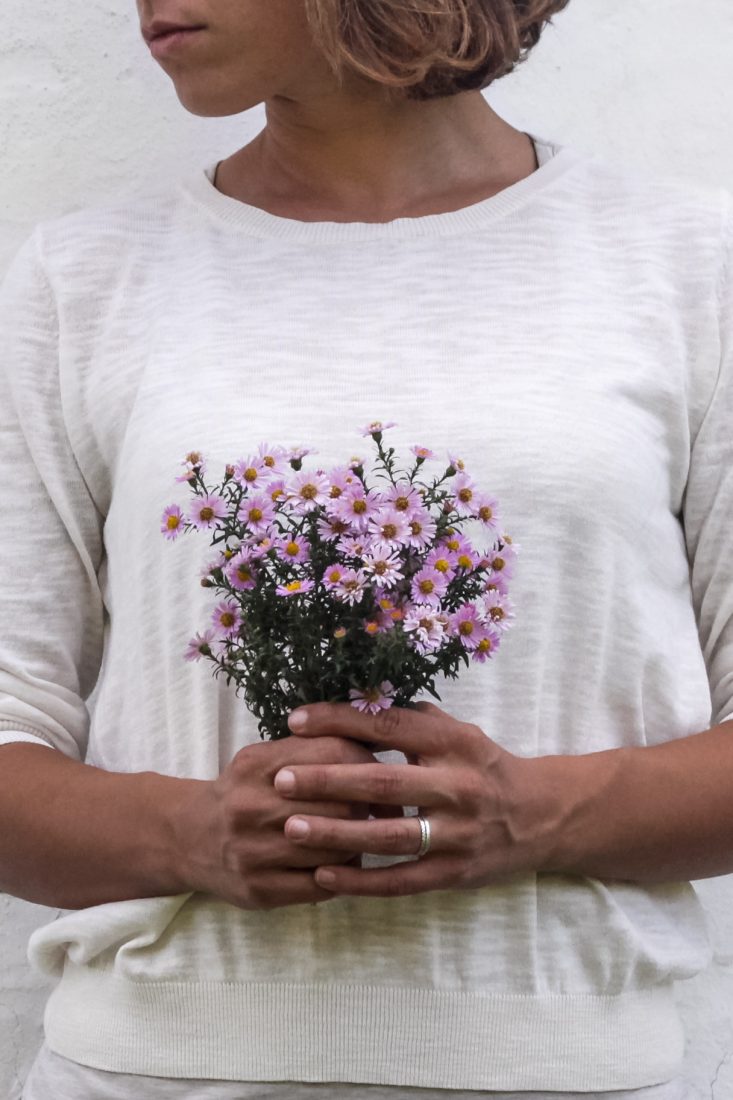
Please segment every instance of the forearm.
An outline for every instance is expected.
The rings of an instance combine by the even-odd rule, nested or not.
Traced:
[[[0,891],[35,903],[58,908],[78,909],[113,901],[175,894],[187,890],[179,875],[179,847],[175,824],[180,818],[179,810],[191,787],[203,781],[168,777],[154,772],[114,773],[75,761],[57,751],[37,745],[20,743],[0,746]]]
[[[538,778],[554,792],[551,809],[537,828],[538,870],[650,883],[676,882],[733,874],[733,720],[706,731],[656,746],[623,748],[576,756],[550,756],[537,758]]]

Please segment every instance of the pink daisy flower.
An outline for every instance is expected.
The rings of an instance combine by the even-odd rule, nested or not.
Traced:
[[[287,486],[283,477],[278,477],[274,480],[270,481],[262,491],[271,501],[275,505],[285,502],[287,498]]]
[[[414,549],[424,550],[432,543],[438,526],[426,508],[414,513],[408,523],[410,533],[407,545]]]
[[[384,709],[388,709],[392,706],[394,693],[393,685],[388,681],[384,681],[377,687],[364,689],[360,691],[356,689],[350,689],[349,694],[352,706],[361,711],[367,713],[375,714]]]
[[[370,540],[362,535],[358,534],[354,536],[342,536],[337,544],[337,549],[346,556],[353,557],[362,558],[364,554],[368,552],[370,545]]]
[[[347,464],[334,468],[326,474],[330,486],[329,495],[330,500],[334,500],[339,498],[350,485],[361,485],[359,478]]]
[[[265,467],[271,477],[283,474],[288,462],[289,452],[283,447],[278,445],[273,447],[264,442],[259,444],[258,451],[258,457]]]
[[[329,484],[324,474],[317,472],[299,471],[290,481],[287,501],[288,507],[299,514],[308,513],[320,505],[326,504],[328,500]]]
[[[517,553],[517,548],[507,545],[500,551],[496,550],[492,550],[486,553],[484,557],[489,563],[493,575],[500,574],[507,578],[511,578],[513,574]]]
[[[449,625],[450,633],[458,637],[466,649],[472,650],[477,646],[480,639],[485,634],[480,617],[474,605],[467,603],[460,607],[456,612],[449,616]]]
[[[435,457],[433,451],[428,448],[418,445],[412,445],[409,449],[421,462]]]
[[[411,596],[416,603],[429,605],[433,607],[440,607],[442,597],[447,590],[449,581],[443,573],[436,569],[429,566],[425,566],[413,576],[411,584]]]
[[[258,455],[242,459],[234,464],[234,479],[245,488],[260,490],[264,488],[270,476],[269,468],[265,464],[262,456]]]
[[[465,473],[466,469],[465,461],[454,452],[449,452],[448,457],[450,465],[454,467],[458,472]]]
[[[247,548],[243,548],[230,561],[225,570],[226,576],[233,587],[239,590],[252,590],[256,585],[256,568],[253,564],[251,550]]]
[[[379,588],[390,588],[405,576],[400,567],[402,563],[398,555],[387,546],[376,544],[370,548],[368,553],[363,554],[363,568],[369,574],[374,585]]]
[[[187,466],[186,473],[174,480],[178,482],[190,481],[194,479],[197,473],[203,476],[206,471],[206,462],[201,452],[197,451],[193,451],[188,453],[182,465]]]
[[[177,504],[173,504],[164,510],[161,520],[161,526],[160,530],[165,536],[168,541],[173,541],[183,532],[183,526],[186,518]]]
[[[407,480],[400,480],[385,493],[385,501],[390,504],[398,511],[404,514],[408,522],[415,513],[424,511],[423,494]]]
[[[345,566],[335,563],[326,568],[323,575],[322,582],[327,589],[332,590],[340,584],[344,576],[348,571]]]
[[[330,502],[329,512],[348,523],[359,533],[365,531],[371,516],[377,512],[381,504],[381,498],[374,491],[365,489],[360,481],[355,484],[348,486],[340,497]]]
[[[297,535],[291,535],[277,540],[276,547],[279,556],[284,560],[292,562],[302,562],[308,558],[310,553],[308,541],[305,537]]]
[[[484,621],[491,623],[496,630],[503,631],[509,629],[513,625],[514,613],[512,604],[507,594],[492,590],[483,593],[481,599]]]
[[[464,473],[459,473],[454,478],[451,490],[453,507],[458,514],[463,517],[473,517],[475,513],[475,500],[478,488],[473,479]]]
[[[288,460],[291,466],[295,469],[299,469],[303,458],[310,454],[318,454],[317,450],[312,448],[298,447],[293,447],[287,452]]]
[[[217,526],[216,520],[226,517],[228,513],[227,502],[219,494],[207,494],[202,497],[196,497],[190,508],[190,522],[196,529],[209,529]]]
[[[352,527],[347,521],[335,515],[330,516],[326,515],[318,519],[316,525],[318,534],[322,540],[327,541],[333,538],[339,538],[343,535],[348,535]]]
[[[314,588],[314,581],[308,579],[298,578],[283,585],[277,586],[276,593],[282,596],[289,596],[306,593]]]
[[[332,587],[332,594],[338,599],[351,605],[360,602],[363,596],[367,581],[366,575],[362,569],[346,569],[338,583]]]
[[[380,421],[374,421],[361,430],[361,435],[363,436],[379,434],[392,427],[396,426],[396,422],[390,422],[384,423]]]
[[[500,573],[492,573],[486,582],[483,590],[483,594],[494,592],[498,592],[502,594],[508,594],[509,584],[509,579],[504,576]]]
[[[379,508],[369,519],[369,531],[372,538],[379,539],[388,546],[398,549],[408,543],[411,535],[411,531],[408,521],[403,513],[398,511],[390,505]]]
[[[237,517],[241,521],[255,534],[264,534],[275,515],[275,506],[269,496],[265,493],[257,493],[251,496],[246,496],[241,502]]]
[[[220,637],[232,637],[236,635],[242,622],[242,614],[238,605],[228,600],[224,600],[216,607],[212,613],[212,621],[217,632]]]
[[[403,630],[410,635],[410,640],[417,650],[423,654],[437,650],[444,642],[446,634],[447,616],[439,614],[430,604],[414,604],[405,613],[403,624]]]
[[[498,507],[498,503],[497,499],[483,492],[479,492],[475,496],[474,502],[475,506],[474,516],[482,525],[484,529],[489,531],[494,537],[498,537],[501,527],[501,521],[497,511]]]
[[[438,546],[433,548],[427,556],[424,563],[426,567],[429,567],[438,571],[449,581],[456,575],[456,569],[457,553],[444,546]]]
[[[499,632],[491,629],[484,625],[482,628],[482,635],[473,649],[471,653],[471,659],[483,663],[488,659],[493,658],[494,654],[498,649],[501,643],[501,636]]]
[[[217,639],[217,633],[215,629],[211,628],[202,633],[198,633],[188,642],[188,646],[184,654],[184,659],[188,661],[197,661],[208,654],[205,650],[211,650],[213,644]]]
[[[271,549],[275,547],[275,540],[268,534],[261,539],[254,542],[250,541],[246,544],[254,560],[258,560],[264,557]]]

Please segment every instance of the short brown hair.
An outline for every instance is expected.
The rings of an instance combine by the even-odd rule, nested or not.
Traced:
[[[409,98],[422,100],[453,95],[463,91],[485,88],[524,61],[553,15],[565,8],[570,0],[304,0],[307,17],[317,45],[323,52],[335,75],[341,80],[344,70],[351,70]]]

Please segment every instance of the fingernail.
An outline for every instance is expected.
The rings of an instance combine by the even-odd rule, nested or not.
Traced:
[[[290,713],[288,720],[288,723],[291,729],[295,731],[304,729],[306,727],[308,715],[306,709],[300,708]]]
[[[277,790],[284,793],[291,793],[294,789],[296,780],[293,772],[289,770],[285,769],[280,771],[275,775],[274,784]]]
[[[325,870],[319,870],[316,873],[316,880],[317,884],[323,887],[329,887],[334,885],[336,878],[334,872]]]
[[[288,835],[297,838],[302,838],[308,835],[310,831],[310,826],[304,819],[293,819],[288,826]]]

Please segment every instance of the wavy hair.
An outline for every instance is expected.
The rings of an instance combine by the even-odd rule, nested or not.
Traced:
[[[464,91],[485,88],[524,61],[554,15],[566,7],[570,0],[304,0],[306,13],[314,39],[340,83],[347,69],[382,85],[394,94],[420,100],[454,95]]]

